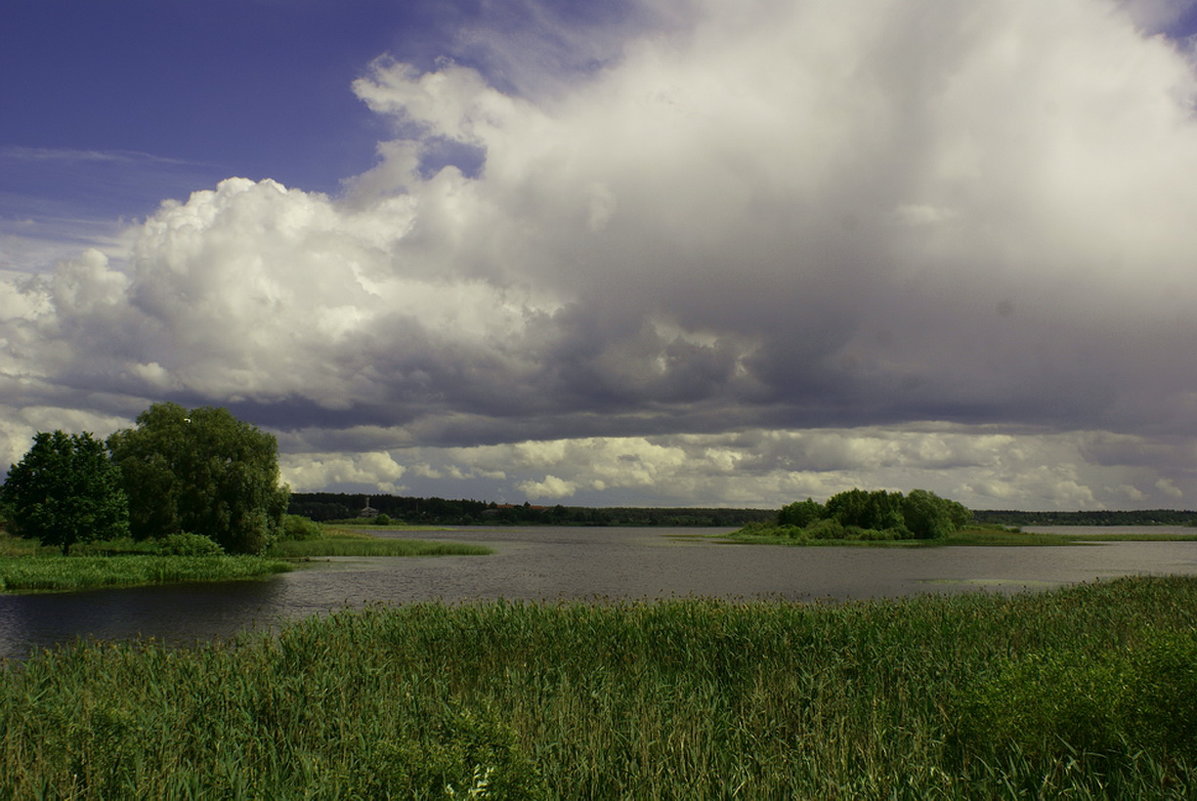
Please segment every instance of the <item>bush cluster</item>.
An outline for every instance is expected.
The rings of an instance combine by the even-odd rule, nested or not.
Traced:
[[[164,555],[189,556],[216,556],[224,553],[220,546],[209,537],[197,534],[184,532],[167,535],[158,542],[158,552]]]
[[[961,504],[941,497],[927,490],[916,489],[907,494],[879,490],[871,492],[853,489],[833,496],[822,505],[811,499],[790,504],[782,508],[777,515],[777,532],[799,539],[841,539],[864,540],[929,539],[944,537],[961,528],[971,520],[973,514]]]
[[[319,523],[300,515],[286,514],[283,518],[279,541],[299,541],[321,539],[324,535],[323,528]]]

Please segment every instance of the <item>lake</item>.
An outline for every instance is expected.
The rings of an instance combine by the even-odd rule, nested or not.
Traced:
[[[293,619],[348,607],[433,600],[461,602],[502,598],[516,600],[642,600],[692,596],[807,601],[892,597],[927,592],[950,593],[981,590],[1007,593],[1135,574],[1197,574],[1197,542],[1123,542],[1086,546],[897,548],[748,546],[715,543],[706,538],[721,529],[516,527],[442,532],[376,532],[383,536],[479,543],[495,549],[489,557],[335,558],[264,580],[87,591],[67,594],[0,595],[0,657],[22,658],[33,648],[90,636],[105,639],[152,637],[180,645],[256,630],[271,630]],[[1127,532],[1127,528],[1093,529],[1065,528],[1069,532]],[[1191,529],[1156,527],[1147,531],[1192,533]]]

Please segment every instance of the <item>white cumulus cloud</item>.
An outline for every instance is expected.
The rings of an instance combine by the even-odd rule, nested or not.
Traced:
[[[282,435],[289,478],[298,485],[416,486],[428,476],[560,498],[620,487],[639,497],[709,503],[766,501],[860,484],[923,482],[992,501],[1074,505],[1191,499],[1193,488],[1170,466],[1112,465],[1127,442],[1164,449],[1188,437],[1197,390],[1187,364],[1197,343],[1192,255],[1196,251],[1197,75],[1185,50],[1156,32],[1185,9],[1173,2],[913,0],[648,3],[595,35],[593,57],[554,80],[534,80],[539,58],[567,64],[563,21],[527,11],[545,48],[511,46],[512,37],[474,31],[470,61],[446,59],[424,72],[391,55],[368,66],[352,89],[390,127],[373,169],[347,180],[341,197],[236,177],[166,204],[126,232],[127,256],[87,251],[44,275],[0,272],[0,386],[12,408],[57,408],[125,420],[155,399],[225,405]],[[1034,465],[1020,453],[1057,454],[1067,463]],[[404,475],[408,455],[428,467]],[[467,448],[475,466],[448,456]]]

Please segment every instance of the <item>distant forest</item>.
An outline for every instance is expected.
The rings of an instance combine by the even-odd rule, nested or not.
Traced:
[[[527,525],[531,524],[597,526],[695,526],[734,527],[775,518],[778,510],[709,508],[660,508],[548,506],[501,504],[483,501],[337,493],[292,493],[289,512],[320,521],[341,520],[359,517],[368,500],[371,510],[384,514],[396,522],[443,525]]]
[[[1116,511],[1035,512],[1006,510],[974,510],[974,520],[978,522],[1010,526],[1038,526],[1061,525],[1092,526],[1128,526],[1163,525],[1178,526],[1197,525],[1197,511],[1181,510],[1153,509],[1155,510]]]
[[[436,525],[528,525],[533,524],[595,526],[683,526],[738,527],[754,522],[774,522],[778,513],[776,509],[599,507],[518,505],[472,500],[333,493],[292,493],[289,511],[318,521],[345,520],[359,517],[368,500],[370,508],[396,522]],[[1156,509],[1135,511],[1096,511],[1042,512],[1007,510],[973,510],[975,522],[1010,526],[1053,525],[1103,526],[1132,525],[1197,525],[1197,511]]]

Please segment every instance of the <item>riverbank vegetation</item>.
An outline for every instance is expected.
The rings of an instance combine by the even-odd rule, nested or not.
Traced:
[[[255,556],[74,556],[66,558],[0,558],[0,592],[70,591],[97,588],[205,581],[225,581],[260,577],[290,570],[292,565],[279,560]]]
[[[292,569],[292,564],[277,558],[240,555],[225,555],[208,538],[183,534],[152,541],[136,541],[129,537],[87,542],[76,546],[70,556],[64,556],[56,546],[40,545],[37,541],[0,534],[0,592],[47,592],[201,581],[222,581],[264,577]]]
[[[356,527],[324,527],[311,523],[322,530],[319,536],[281,540],[269,548],[268,555],[289,558],[312,558],[330,556],[428,556],[451,555],[485,555],[493,552],[487,547],[461,543],[378,537],[372,530]]]
[[[202,581],[221,581],[263,577],[293,569],[297,561],[330,556],[407,556],[482,555],[492,553],[489,548],[461,543],[381,538],[365,531],[324,527],[309,520],[289,517],[284,521],[282,539],[274,543],[265,555],[227,555],[208,537],[183,533],[158,539],[136,540],[128,536],[76,544],[68,557],[55,545],[42,545],[38,541],[0,533],[0,592],[70,591],[97,588]]]
[[[64,646],[3,667],[0,695],[0,798],[478,798],[507,799],[738,798],[962,799],[967,798],[1191,799],[1197,774],[1197,579],[1133,578],[1010,597],[978,593],[827,605],[689,599],[647,604],[424,604],[341,613],[304,620],[276,634],[179,650],[155,642]]]

